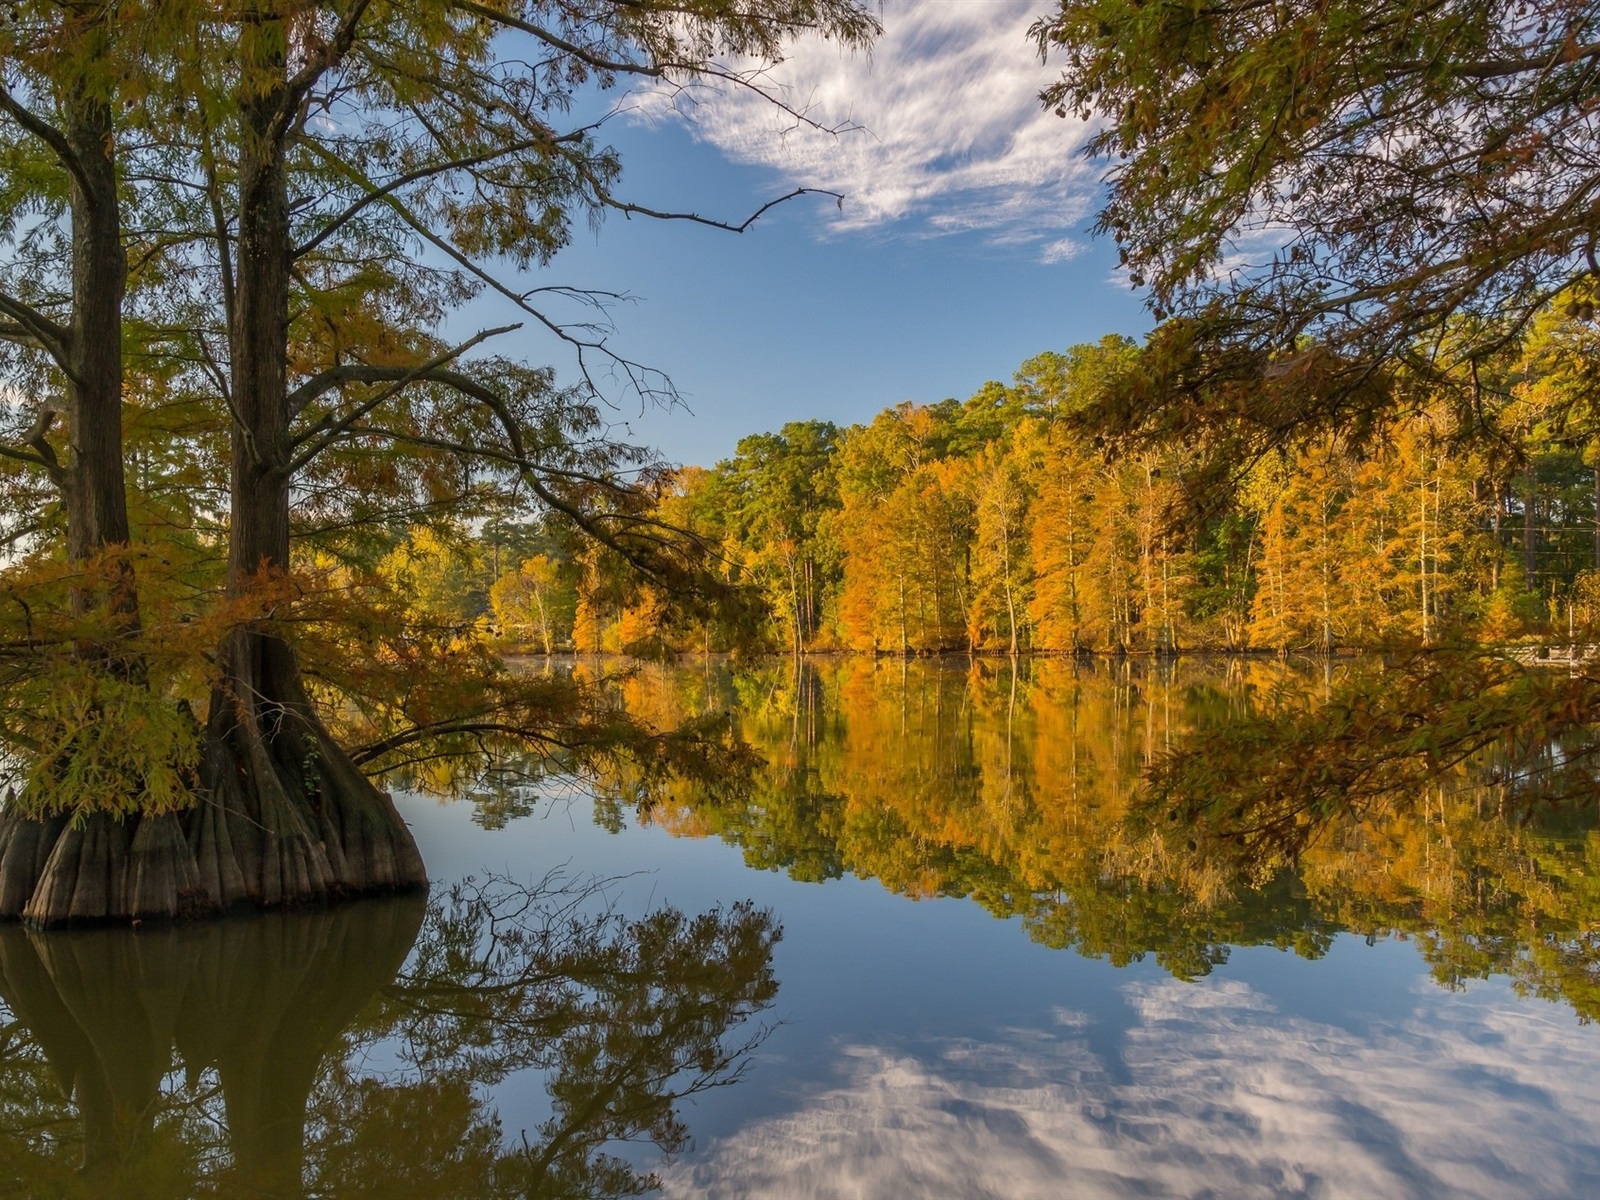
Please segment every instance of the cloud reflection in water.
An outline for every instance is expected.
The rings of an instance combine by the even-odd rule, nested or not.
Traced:
[[[1165,981],[1125,986],[1136,1020],[1110,1062],[1091,1044],[1084,1018],[1067,1012],[1055,1028],[1006,1030],[989,1040],[845,1047],[830,1084],[806,1096],[797,1111],[751,1124],[665,1176],[667,1195],[1039,1197],[1043,1196],[1572,1196],[1600,1191],[1600,1047],[1562,1007],[1516,1000],[1497,983],[1442,997],[1430,990],[1410,1013],[1355,1031],[1280,1011],[1263,993],[1238,980]]]

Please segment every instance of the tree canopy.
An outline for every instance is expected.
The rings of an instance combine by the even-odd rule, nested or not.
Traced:
[[[1558,295],[1592,313],[1600,161],[1592,99],[1600,72],[1600,12],[1579,0],[1478,3],[1396,0],[1379,3],[1141,3],[1122,0],[1065,0],[1032,28],[1038,47],[1062,73],[1043,95],[1048,106],[1100,122],[1085,151],[1108,163],[1106,199],[1095,228],[1114,239],[1134,287],[1145,288],[1155,316],[1178,318],[1161,341],[1172,355],[1166,380],[1193,388],[1231,371],[1279,376],[1277,432],[1382,400],[1363,389],[1379,370],[1401,364],[1429,379],[1456,378],[1466,401],[1478,394],[1478,369],[1518,338],[1541,308]],[[1306,375],[1320,399],[1290,385]]]

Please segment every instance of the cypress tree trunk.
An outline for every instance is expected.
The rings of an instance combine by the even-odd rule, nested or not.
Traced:
[[[388,796],[376,789],[326,733],[306,694],[292,648],[269,632],[247,627],[230,633],[221,646],[198,781],[199,805],[181,820],[175,815],[119,817],[97,810],[73,824],[60,817],[22,818],[9,803],[0,818],[0,916],[46,927],[216,912],[247,904],[268,907],[425,886],[421,855]],[[245,595],[260,572],[283,572],[289,566],[289,423],[286,382],[290,241],[284,161],[287,39],[283,21],[269,12],[243,24],[240,36],[243,126],[232,330],[232,499],[228,585],[231,596]],[[127,275],[117,191],[114,113],[104,96],[87,86],[62,98],[64,133],[72,148],[73,319],[70,334],[68,459],[61,474],[68,515],[68,551],[76,562],[129,541],[121,443],[122,311]],[[107,590],[80,589],[73,599],[80,612],[103,606],[115,619],[120,636],[112,646],[84,647],[126,678],[137,674],[138,613],[131,568],[125,566]],[[103,12],[83,31],[89,61],[110,35]]]
[[[265,907],[425,886],[425,871],[414,841],[387,795],[378,791],[328,735],[309,701],[292,646],[268,630],[246,626],[229,633],[218,652],[219,678],[211,699],[201,777],[205,799],[188,824],[203,886],[212,903],[227,908],[244,901]],[[260,577],[289,570],[289,498],[291,449],[286,375],[291,247],[285,161],[287,35],[281,18],[268,13],[241,29],[242,134],[230,351],[234,418],[231,430],[232,475],[228,592],[245,596]]]
[[[84,97],[72,113],[66,132],[82,172],[73,177],[71,193],[73,318],[71,326],[71,354],[74,369],[66,384],[68,410],[68,458],[65,475],[68,555],[74,561],[84,561],[102,548],[125,545],[130,539],[124,484],[121,418],[123,370],[121,317],[128,268],[122,244],[111,116],[105,102]],[[122,610],[135,615],[136,602],[130,590],[119,598]]]
[[[112,33],[101,12],[73,31],[88,68],[61,94],[62,134],[70,152],[71,272],[72,315],[66,341],[67,455],[59,476],[67,515],[68,560],[80,564],[130,543],[121,429],[123,375],[122,314],[128,273],[120,220],[115,122],[110,100],[90,78],[96,65],[108,55]],[[9,801],[0,820],[0,918],[24,917],[41,926],[149,915],[173,915],[194,903],[194,863],[173,816],[122,819],[106,811],[93,811],[74,824],[59,814],[35,818],[20,815]],[[123,560],[108,578],[74,588],[72,603],[78,614],[100,613],[108,622],[111,640],[82,644],[78,653],[95,657],[104,669],[125,679],[140,677],[138,604],[132,565]]]

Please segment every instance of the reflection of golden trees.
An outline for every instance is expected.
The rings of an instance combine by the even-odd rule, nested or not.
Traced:
[[[1152,813],[1141,780],[1196,734],[1235,729],[1251,714],[1314,712],[1361,680],[1364,667],[1324,664],[1309,673],[1266,660],[1178,664],[1064,660],[944,662],[850,659],[832,663],[776,664],[737,672],[650,670],[628,695],[639,715],[662,722],[725,706],[735,707],[740,729],[765,759],[750,791],[674,788],[646,817],[686,836],[715,835],[740,846],[748,862],[811,881],[855,873],[910,897],[969,896],[1000,917],[1018,916],[1034,939],[1123,963],[1150,954],[1181,976],[1205,973],[1236,944],[1271,944],[1315,957],[1337,931],[1414,937],[1444,983],[1503,972],[1532,993],[1563,997],[1585,1015],[1600,1012],[1600,952],[1589,949],[1600,927],[1600,839],[1586,819],[1558,829],[1556,811],[1529,805],[1501,812],[1483,789],[1370,805],[1363,816],[1324,817],[1299,858],[1276,851],[1247,865],[1210,855],[1218,830]],[[1209,767],[1221,779],[1232,770],[1220,750]]]
[[[730,1036],[775,997],[770,953],[779,933],[770,915],[741,905],[692,917],[667,907],[633,922],[593,908],[598,888],[523,887],[499,881],[459,886],[429,905],[421,897],[347,905],[333,910],[166,929],[41,935],[0,926],[0,995],[11,1019],[0,1047],[0,1193],[131,1197],[361,1195],[481,1197],[637,1195],[656,1181],[614,1151],[619,1143],[648,1141],[671,1153],[689,1142],[681,1102],[702,1090],[736,1080],[763,1031]],[[485,1093],[515,1072],[542,1073],[549,1100],[548,1117],[511,1138]]]
[[[1548,813],[1530,829],[1523,813],[1485,812],[1488,789],[1449,793],[1435,786],[1402,812],[1390,807],[1351,825],[1307,852],[1299,874],[1314,901],[1347,928],[1414,936],[1440,982],[1452,987],[1492,973],[1508,975],[1519,990],[1549,999],[1565,999],[1587,1020],[1600,1015],[1600,831],[1590,828],[1550,828],[1557,815]]]

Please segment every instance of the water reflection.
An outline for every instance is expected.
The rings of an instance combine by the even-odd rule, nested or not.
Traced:
[[[618,1148],[637,1140],[674,1153],[690,1141],[680,1108],[687,1097],[737,1079],[764,1030],[747,1025],[776,995],[770,955],[779,934],[771,915],[743,905],[690,917],[667,906],[630,921],[599,907],[600,885],[522,887],[500,879],[459,885],[440,897],[367,902],[329,910],[150,930],[37,934],[16,926],[0,928],[0,997],[9,1013],[0,1044],[0,1191],[7,1195],[170,1197],[198,1195],[618,1196],[640,1194],[657,1181]],[[522,1078],[542,1085],[544,1100],[503,1123],[490,1089]]]
[[[1300,858],[1229,874],[1140,809],[1139,774],[1188,731],[1282,702],[1323,703],[1347,669],[1301,676],[1274,664],[851,663],[643,670],[619,686],[618,701],[662,724],[729,711],[762,758],[747,786],[608,779],[595,821],[523,819],[537,787],[486,810],[401,798],[435,869],[497,860],[640,873],[604,889],[464,884],[433,899],[132,934],[0,934],[0,1194],[75,1196],[291,1195],[444,1197],[637,1194],[660,1183],[667,1195],[1594,1194],[1600,1185],[1600,994],[1600,847],[1592,811],[1536,805],[1523,790],[1475,786],[1429,789],[1333,822]],[[780,947],[773,917],[749,905],[680,913],[752,893],[784,914],[791,933]],[[788,1022],[761,1042],[782,969]],[[881,883],[814,886],[846,875]]]
[[[661,723],[708,710],[731,709],[765,761],[749,791],[733,795],[685,785],[642,815],[682,836],[716,836],[740,847],[747,864],[811,882],[855,874],[909,897],[967,896],[1000,918],[1016,917],[1035,941],[1123,964],[1151,956],[1179,979],[1204,977],[1240,946],[1271,945],[1319,958],[1337,932],[1415,939],[1438,981],[1448,986],[1500,974],[1528,993],[1563,1000],[1586,1019],[1600,1015],[1600,845],[1593,807],[1556,806],[1463,776],[1458,784],[1397,796],[1357,813],[1331,816],[1299,858],[1218,865],[1179,826],[1154,828],[1139,795],[1145,769],[1192,731],[1233,722],[1267,703],[1316,705],[1362,665],[1349,663],[1303,671],[1274,662],[951,662],[846,660],[721,672],[646,670],[627,685],[624,702]]]
[[[1434,991],[1424,1012],[1372,1015],[1356,1030],[1281,1008],[1269,994],[1233,979],[1186,983],[1168,979],[1130,982],[1123,989],[1134,1022],[1108,1055],[1092,1013],[1064,1008],[1050,1025],[907,1043],[893,1038],[843,1047],[828,1078],[789,1110],[744,1126],[701,1158],[681,1162],[668,1178],[669,1193],[707,1198],[844,1196],[1079,1197],[1152,1196],[1549,1197],[1594,1195],[1600,1180],[1594,1112],[1600,1101],[1600,1045],[1576,1033],[1562,1012]]]

